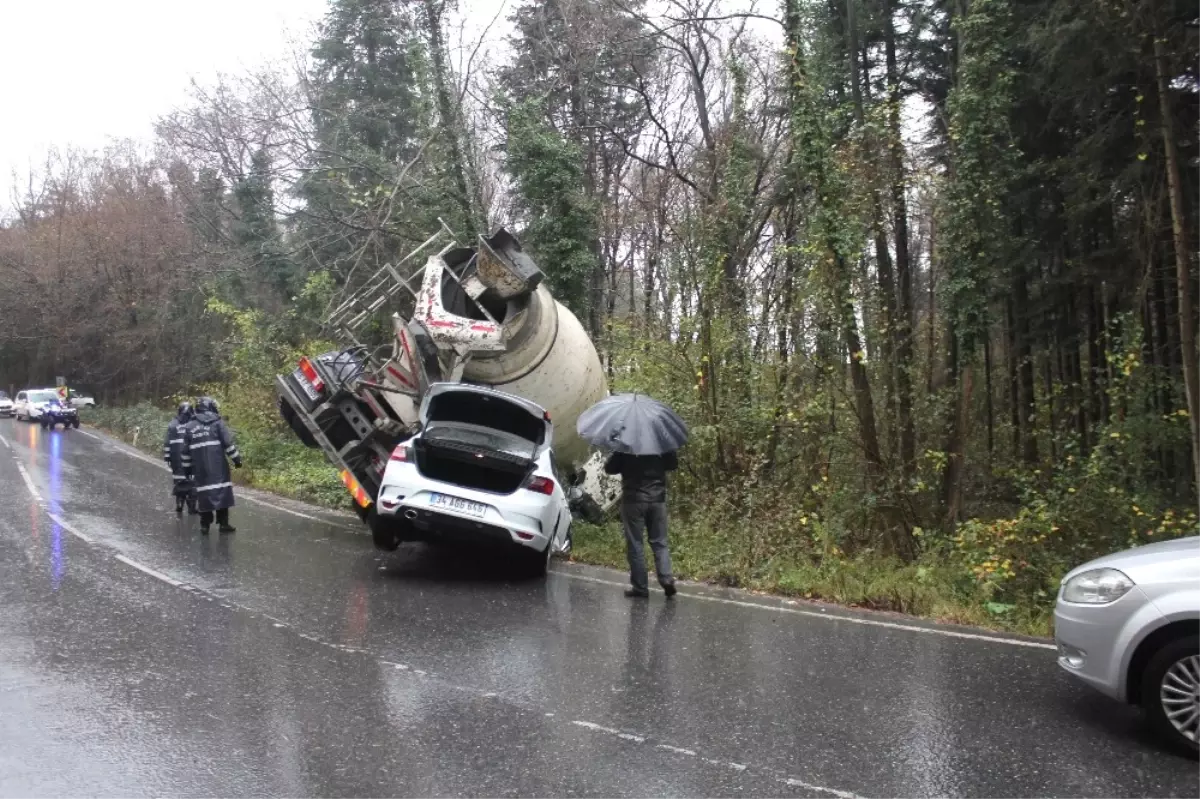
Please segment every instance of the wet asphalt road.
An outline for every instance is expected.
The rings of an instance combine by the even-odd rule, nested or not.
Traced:
[[[456,558],[413,545],[388,556],[375,552],[355,519],[260,495],[239,494],[236,535],[201,538],[195,520],[175,521],[164,470],[88,430],[48,433],[32,425],[0,419],[0,796],[412,796],[1082,796],[1198,796],[1196,764],[1160,750],[1146,736],[1136,712],[1103,699],[1059,674],[1048,647],[969,637],[894,617],[857,615],[701,589],[633,604],[621,595],[621,574],[563,564],[545,581],[516,581],[494,561]]]

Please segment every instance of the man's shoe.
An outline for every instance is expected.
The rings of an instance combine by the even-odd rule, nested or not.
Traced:
[[[210,526],[201,526],[200,529],[201,534],[207,536],[210,532]]]
[[[667,598],[673,597],[677,592],[674,580],[661,583],[664,592]]]
[[[219,525],[219,532],[224,534],[227,533],[234,533],[237,531],[235,527],[227,524]]]
[[[649,590],[636,588],[631,587],[624,591],[624,595],[629,598],[649,598]]]

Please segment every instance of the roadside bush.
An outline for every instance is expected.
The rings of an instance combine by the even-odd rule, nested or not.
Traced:
[[[1197,516],[1194,507],[1175,507],[1170,499],[1142,477],[1153,454],[1152,447],[1178,433],[1182,427],[1174,419],[1162,419],[1158,429],[1130,432],[1129,425],[1113,425],[1086,457],[1070,453],[1049,475],[1037,469],[1032,474],[1014,473],[1011,477],[1020,494],[1020,508],[1011,518],[971,519],[959,526],[953,538],[955,552],[988,598],[1003,602],[1031,601],[1049,606],[1053,601],[1061,576],[1073,567],[1104,554],[1164,539],[1196,534]],[[1146,427],[1146,419],[1137,419],[1138,428]]]

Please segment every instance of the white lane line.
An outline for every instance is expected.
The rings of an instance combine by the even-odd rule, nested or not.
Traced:
[[[69,533],[88,544],[93,544],[94,540],[90,537],[82,533],[56,514],[48,513],[49,518]]]
[[[182,587],[183,583],[140,563],[122,555],[116,555],[115,559],[124,563],[160,581],[177,588]]]
[[[697,758],[706,764],[739,772],[754,771],[779,783],[813,792],[827,794],[838,799],[865,799],[859,795],[813,784],[782,774],[774,770],[701,756],[696,751],[668,744],[651,742],[644,736],[626,732],[585,720],[572,720],[572,725],[619,738],[639,745],[649,743],[659,750]],[[380,658],[369,650],[335,643],[314,635],[303,633],[272,616],[236,602],[220,601],[222,607],[274,622],[274,627],[283,629],[318,645],[337,651],[368,657],[381,665],[390,666],[395,670],[438,681],[449,688],[491,699],[504,698],[501,694],[450,682],[439,676],[405,664]],[[201,587],[182,583],[164,574],[122,555],[115,555],[116,559],[162,582],[189,592],[208,601],[218,599]],[[545,717],[554,718],[556,714],[546,711]]]
[[[11,445],[8,441],[4,436],[0,435],[0,441],[4,446],[6,448],[10,450],[12,449]]]
[[[863,799],[855,794],[826,787],[811,784],[794,778],[789,777],[781,780],[786,785],[803,789],[827,794],[843,799]]]
[[[258,498],[247,492],[243,492],[242,496],[248,500],[288,514],[314,521],[337,525],[337,522],[324,519],[298,511]]]
[[[822,619],[826,621],[865,625],[916,633],[936,635],[961,639],[974,640],[1006,645],[1057,651],[1054,644],[934,628],[924,627],[880,620],[797,609],[691,593],[680,593],[676,598],[694,599],[765,611],[783,613]],[[572,579],[620,587],[627,587],[627,583],[557,570],[553,574]]]
[[[696,751],[680,747],[659,743],[661,744],[656,744],[656,748],[662,750],[690,757],[696,757],[698,753]]]
[[[606,727],[595,723],[582,720],[574,720],[570,723],[574,725],[595,731],[613,735],[619,738],[637,743],[645,743],[646,739],[645,737],[622,732],[618,730]]]
[[[38,491],[29,474],[21,462],[17,460],[16,466],[29,492],[36,501],[40,504],[44,504],[44,500]]]

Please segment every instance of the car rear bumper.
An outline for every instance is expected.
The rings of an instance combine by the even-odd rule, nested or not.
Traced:
[[[478,517],[442,508],[431,508],[431,496],[437,492],[435,487],[413,486],[407,491],[405,486],[384,484],[380,492],[377,503],[377,512],[382,516],[403,519],[424,539],[486,544],[509,544],[543,553],[555,530],[544,530],[540,518],[529,514],[534,509],[522,507],[525,512],[496,506],[503,503],[490,502],[467,492],[455,491],[453,486],[446,486],[444,492],[488,505],[485,515]]]

